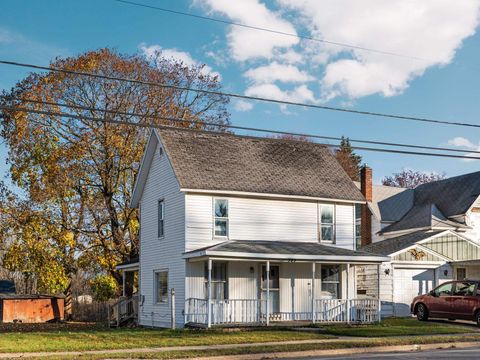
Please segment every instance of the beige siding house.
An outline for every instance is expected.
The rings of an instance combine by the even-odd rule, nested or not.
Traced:
[[[140,208],[141,218],[139,271],[140,275],[139,324],[147,326],[168,327],[172,325],[172,311],[175,307],[174,323],[176,327],[190,326],[249,325],[296,322],[370,322],[379,320],[379,304],[377,296],[357,298],[356,272],[359,265],[378,265],[390,259],[385,256],[355,250],[355,204],[364,203],[364,198],[339,165],[327,148],[311,143],[279,139],[269,139],[189,130],[163,129],[151,133],[134,190],[132,206]],[[172,290],[175,294],[175,306],[172,306]]]

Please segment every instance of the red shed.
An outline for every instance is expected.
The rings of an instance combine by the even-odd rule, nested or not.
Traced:
[[[35,323],[40,323],[50,321],[58,321],[64,319],[64,298],[59,296],[39,295],[0,294],[0,322],[8,323],[12,322]]]

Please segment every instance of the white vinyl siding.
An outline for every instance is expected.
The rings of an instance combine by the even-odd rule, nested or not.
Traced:
[[[140,292],[144,300],[139,309],[139,324],[146,326],[170,327],[170,305],[170,290],[175,288],[176,298],[176,320],[177,326],[182,327],[184,319],[182,313],[184,306],[185,278],[185,260],[181,257],[184,251],[184,216],[185,212],[184,203],[184,196],[176,179],[167,156],[159,156],[159,147],[158,144],[151,164],[140,203],[141,215],[140,277],[141,288]],[[156,303],[155,271],[168,268],[168,303]],[[164,238],[158,242],[158,199],[163,199],[168,206],[168,221],[164,221]]]
[[[315,202],[266,199],[243,197],[229,197],[221,197],[228,200],[228,240],[261,240],[284,241],[319,242],[319,203]],[[214,218],[212,214],[212,206],[215,196],[189,193],[186,197],[186,252],[225,241],[225,238],[214,236]],[[331,204],[334,206],[335,246],[354,250],[355,241],[354,204]]]
[[[311,313],[312,295],[312,272],[311,263],[278,263],[272,262],[271,266],[279,266],[279,310],[283,313],[302,312],[307,313]],[[245,261],[230,261],[227,263],[228,271],[228,299],[255,299],[261,295],[259,291],[262,263]],[[204,298],[204,262],[187,263],[188,284],[187,291],[187,297],[191,297]],[[350,267],[350,279],[347,281],[346,269],[345,265],[340,265],[340,279],[339,296],[344,299],[347,295],[346,285],[348,281],[349,287],[349,293],[351,298],[355,298],[355,266]],[[316,267],[315,292],[314,297],[319,300],[322,296],[321,269],[323,265],[317,262]]]

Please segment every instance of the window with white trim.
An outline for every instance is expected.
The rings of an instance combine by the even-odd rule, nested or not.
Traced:
[[[162,270],[160,271],[155,271],[155,303],[159,304],[168,302],[168,271],[166,270]]]
[[[356,249],[360,249],[361,245],[361,205],[359,204],[355,204],[355,239]]]
[[[223,262],[212,262],[211,283],[211,294],[213,300],[224,300],[228,299],[228,291],[227,268],[227,263]],[[205,293],[205,299],[208,295],[208,263],[206,261],[204,271]]]
[[[325,265],[321,264],[321,282],[322,298],[331,299],[338,299],[340,295],[340,269],[338,265]]]
[[[214,235],[217,237],[228,237],[229,228],[228,207],[228,199],[214,199]]]
[[[164,225],[165,207],[164,200],[159,200],[158,203],[158,236],[159,238],[164,237]]]
[[[320,205],[320,240],[326,242],[334,242],[334,205]]]

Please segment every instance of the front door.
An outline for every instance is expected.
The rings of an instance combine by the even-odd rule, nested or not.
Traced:
[[[270,294],[269,301],[269,312],[274,319],[276,314],[280,313],[280,307],[279,300],[280,296],[279,281],[279,265],[270,266],[269,287]],[[267,300],[267,281],[266,266],[262,264],[261,287],[261,300]]]

